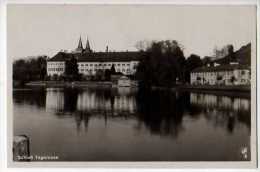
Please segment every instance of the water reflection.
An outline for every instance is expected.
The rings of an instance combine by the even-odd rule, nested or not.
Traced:
[[[250,102],[248,98],[221,96],[207,94],[191,93],[190,95],[190,99],[191,105],[195,107],[196,109],[200,109],[203,113],[207,120],[212,123],[215,127],[226,127],[227,131],[231,132],[232,133],[235,126],[235,125],[238,121],[245,124],[248,127],[249,131],[251,127],[250,108]]]
[[[39,154],[57,152],[62,160],[176,160],[242,160],[239,152],[242,146],[246,146],[250,149],[250,130],[251,126],[250,119],[250,98],[245,96],[235,95],[237,96],[218,95],[215,93],[210,93],[177,92],[166,90],[139,90],[126,88],[100,89],[53,88],[45,89],[16,90],[13,92],[14,112],[14,134],[28,134],[32,140],[33,148],[32,153]]]
[[[168,135],[176,138],[184,128],[183,123],[184,116],[187,116],[192,119],[198,119],[202,115],[214,126],[224,128],[230,133],[234,130],[236,123],[244,123],[250,130],[250,100],[247,98],[224,96],[220,96],[212,94],[207,94],[184,92],[177,92],[157,90],[151,91],[137,90],[128,88],[102,89],[86,89],[64,88],[49,88],[45,90],[41,89],[28,91],[14,91],[14,101],[18,104],[25,103],[43,108],[45,107],[47,111],[54,111],[57,116],[61,118],[68,116],[74,116],[78,132],[84,123],[85,132],[87,130],[89,121],[92,116],[104,119],[104,124],[107,125],[107,118],[119,118],[123,121],[133,117],[137,122],[134,128],[137,130],[147,129],[151,134]]]
[[[250,109],[250,104],[249,100],[245,98],[241,98],[224,96],[220,96],[207,94],[191,93],[190,98],[190,100],[192,104],[196,104],[202,107],[213,108],[225,109],[226,110],[231,109],[237,111],[249,111]]]
[[[77,108],[79,111],[83,111],[90,112],[96,111],[101,112],[99,111],[104,111],[107,113],[111,113],[112,115],[116,115],[122,113],[129,113],[131,114],[135,112],[136,106],[135,100],[133,94],[131,95],[130,89],[116,89],[112,90],[99,90],[99,92],[96,92],[96,90],[90,90],[86,91],[79,95],[77,104]]]
[[[38,88],[40,89],[29,89],[17,90],[13,92],[13,100],[15,104],[24,104],[33,105],[39,108],[45,108],[46,104],[46,93],[45,89],[44,89]]]
[[[138,116],[139,123],[138,128],[142,127],[146,127],[151,133],[155,134],[166,135],[170,135],[174,137],[178,136],[179,132],[183,130],[182,123],[184,114],[189,108],[189,93],[182,93],[177,95],[176,92],[162,91],[139,91],[136,97]]]

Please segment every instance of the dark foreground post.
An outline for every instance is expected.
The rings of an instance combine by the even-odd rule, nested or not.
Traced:
[[[13,141],[13,160],[16,161],[29,161],[30,159],[30,144],[29,137],[28,137],[25,135],[20,135],[18,136],[14,136]]]

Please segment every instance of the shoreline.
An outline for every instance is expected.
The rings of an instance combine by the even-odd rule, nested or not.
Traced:
[[[72,82],[56,81],[36,81],[34,82],[29,82],[25,84],[25,86],[34,87],[34,86],[37,87],[112,87],[112,82],[108,81],[76,81]]]
[[[241,92],[251,92],[251,85],[229,85],[231,86],[224,85],[220,86],[216,85],[196,85],[198,86],[192,85],[184,85],[179,88],[179,89],[186,90],[205,91],[224,91]]]
[[[219,92],[241,92],[250,93],[251,91],[251,86],[249,85],[233,85],[229,86],[221,85],[223,86],[209,85],[176,85],[176,86],[168,88],[166,87],[162,87],[152,86],[153,91],[154,90],[167,90],[167,89],[175,91],[186,91],[207,92],[212,92],[210,91]],[[56,81],[33,81],[25,84],[25,87],[90,87],[107,88],[111,88],[115,86],[111,81],[76,81],[72,82]],[[14,87],[14,89],[21,89],[21,87]]]

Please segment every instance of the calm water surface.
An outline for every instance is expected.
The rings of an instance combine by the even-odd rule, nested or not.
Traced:
[[[25,134],[30,137],[31,145],[31,155],[57,155],[60,161],[202,161],[220,161],[251,160],[241,155],[241,149],[246,148],[250,156],[250,96],[233,96],[186,92],[160,91],[143,91],[126,88],[110,89],[86,89],[64,88],[48,88],[42,89],[13,90],[14,135]]]

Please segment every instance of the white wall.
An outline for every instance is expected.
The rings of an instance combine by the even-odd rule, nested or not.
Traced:
[[[86,75],[95,75],[96,71],[99,70],[111,69],[112,65],[114,65],[116,72],[121,72],[126,75],[129,75],[134,74],[135,70],[135,66],[140,62],[137,61],[131,61],[127,62],[78,62],[79,72],[80,73]]]
[[[214,85],[218,84],[231,85],[245,85],[250,84],[250,71],[247,69],[235,69],[237,70],[232,70],[213,72],[193,72],[189,75],[191,75],[191,78],[190,83],[193,85]],[[222,80],[217,80],[218,76],[222,76]],[[231,80],[232,77],[235,77],[235,81],[233,83]],[[198,77],[202,78],[200,79],[202,80],[197,80]]]
[[[48,61],[47,64],[47,75],[53,76],[54,74],[61,75],[65,72],[65,62],[63,61],[51,62],[53,61]]]

